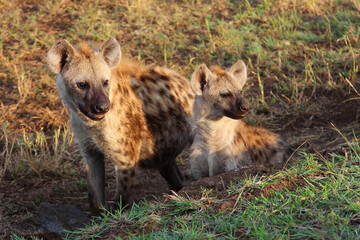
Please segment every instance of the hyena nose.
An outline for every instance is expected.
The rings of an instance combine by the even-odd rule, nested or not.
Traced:
[[[244,112],[248,112],[249,110],[249,106],[247,105],[241,105],[239,110]]]
[[[110,107],[109,103],[105,102],[101,102],[94,105],[94,113],[97,114],[102,114],[108,112]]]
[[[244,112],[245,112],[245,113],[249,111],[249,104],[246,102],[244,102],[238,105],[238,107],[239,111]]]

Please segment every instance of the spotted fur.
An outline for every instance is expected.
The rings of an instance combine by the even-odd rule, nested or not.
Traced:
[[[120,196],[125,203],[132,203],[131,189],[136,179],[136,170],[138,166],[158,169],[173,190],[181,190],[183,178],[175,162],[175,158],[191,140],[191,129],[190,120],[194,98],[189,80],[174,71],[154,65],[148,66],[142,64],[129,58],[121,57],[120,44],[113,38],[109,38],[98,49],[86,43],[80,44],[78,48],[74,48],[70,43],[64,40],[52,46],[48,53],[47,59],[49,67],[57,76],[57,87],[61,97],[69,109],[72,128],[86,166],[88,177],[89,196],[91,208],[96,210],[100,205],[106,205],[105,196],[105,173],[104,168],[105,162],[111,161],[115,166],[117,174],[117,190],[116,199],[120,202]],[[122,192],[119,191],[121,184]]]
[[[227,172],[241,169],[254,164],[270,165],[282,163],[289,158],[290,148],[286,142],[277,134],[263,128],[248,125],[242,120],[248,112],[249,107],[247,102],[242,95],[242,89],[246,81],[247,76],[246,67],[242,61],[239,61],[231,67],[229,71],[225,71],[218,67],[213,67],[211,71],[203,64],[194,71],[191,81],[192,89],[197,94],[193,110],[193,127],[195,136],[190,151],[190,174],[194,180]]]

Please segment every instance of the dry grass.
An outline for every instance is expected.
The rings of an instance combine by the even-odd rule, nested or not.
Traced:
[[[47,150],[46,145],[39,145],[36,135],[46,139],[48,145],[58,138],[53,136],[56,129],[68,129],[68,113],[59,98],[55,86],[54,76],[47,70],[45,60],[46,52],[53,43],[63,38],[75,43],[83,39],[99,42],[111,35],[117,37],[123,47],[123,51],[147,62],[153,62],[173,68],[188,76],[199,63],[215,64],[228,66],[238,59],[247,60],[249,71],[248,95],[254,110],[249,116],[248,121],[283,130],[310,115],[320,118],[324,117],[331,101],[337,100],[341,102],[351,99],[354,105],[354,89],[359,89],[359,61],[360,57],[358,1],[304,0],[272,1],[246,1],[238,4],[219,0],[208,3],[199,1],[187,1],[168,3],[159,0],[145,1],[88,1],[74,2],[69,0],[40,2],[36,0],[24,1],[0,1],[1,26],[0,41],[0,120],[4,134],[0,135],[0,143],[3,169],[15,169],[22,161],[12,160],[17,158],[29,159],[31,154],[25,151],[25,146],[32,145],[38,152]],[[27,164],[26,168],[36,173],[43,172],[35,168],[42,166]],[[338,95],[335,99],[323,99],[322,92]],[[68,139],[63,139],[68,147],[73,143]],[[40,162],[47,161],[44,154]],[[55,171],[61,163],[53,165]],[[265,111],[269,114],[257,114]]]

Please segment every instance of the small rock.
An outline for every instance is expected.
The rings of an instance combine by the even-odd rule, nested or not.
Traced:
[[[232,209],[234,207],[235,203],[234,201],[225,201],[221,206],[221,210],[224,211],[227,209]]]
[[[41,203],[39,208],[39,212],[41,223],[41,230],[47,232],[52,232],[57,233],[61,235],[65,235],[67,233],[63,230],[74,230],[77,228],[85,227],[84,226],[89,223],[88,215],[76,208],[68,205],[58,204],[53,204],[46,202]]]
[[[208,180],[207,185],[207,187],[211,187],[209,188],[214,187],[216,186],[216,182],[213,180]]]

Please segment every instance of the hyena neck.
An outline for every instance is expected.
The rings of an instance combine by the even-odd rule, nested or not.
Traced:
[[[201,135],[205,137],[205,139],[210,139],[215,145],[217,142],[221,143],[232,142],[239,126],[239,125],[244,124],[242,120],[236,120],[226,117],[219,113],[214,112],[211,106],[205,103],[205,102],[201,97],[197,96],[194,107],[194,116],[196,120],[197,126],[197,130]]]

